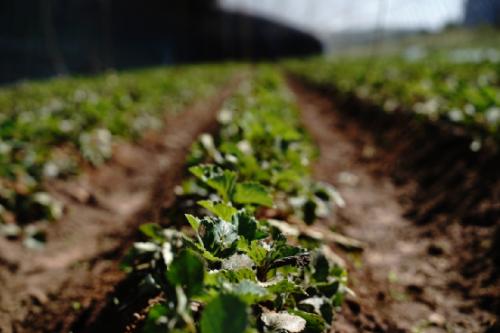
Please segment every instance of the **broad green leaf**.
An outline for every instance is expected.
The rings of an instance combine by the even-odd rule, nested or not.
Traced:
[[[268,250],[262,246],[258,240],[253,240],[250,244],[249,248],[247,250],[247,254],[256,264],[260,266],[263,263],[267,256],[268,252]]]
[[[198,294],[202,291],[205,271],[205,265],[203,259],[197,254],[190,250],[184,250],[174,259],[167,272],[167,278],[171,284],[180,286],[184,289],[187,296],[190,297]]]
[[[238,183],[236,186],[235,192],[233,200],[237,203],[242,204],[255,204],[270,207],[272,206],[273,202],[272,198],[267,189],[262,185],[258,183],[254,182],[246,182],[242,183]]]
[[[161,241],[164,239],[161,235],[161,231],[162,231],[161,227],[157,224],[153,223],[145,223],[147,224],[142,224],[139,228],[140,232],[149,238],[156,241]]]
[[[206,164],[202,165],[196,166],[190,168],[189,171],[198,178],[209,186],[216,190],[225,202],[227,202],[231,200],[233,194],[237,176],[235,172],[229,170],[225,170],[215,165]]]
[[[266,289],[275,294],[288,293],[305,294],[305,292],[302,287],[287,279],[284,279],[280,281],[275,283],[266,285]]]
[[[249,242],[255,239],[258,223],[256,219],[251,215],[245,211],[241,210],[234,215],[232,221],[237,226],[239,235],[245,237]]]
[[[277,118],[272,127],[272,133],[276,136],[278,136],[287,141],[295,141],[300,139],[301,138],[301,134],[291,127],[281,122],[281,118],[279,123]]]
[[[216,285],[222,281],[226,281],[232,283],[238,283],[244,280],[257,281],[256,276],[252,269],[246,268],[237,269],[231,270],[223,269],[216,271],[211,271],[207,276],[207,284]]]
[[[286,240],[279,240],[281,241],[276,241],[273,247],[272,251],[270,251],[268,256],[271,261],[287,257],[294,256],[300,253],[304,252],[304,250],[298,247],[291,245],[287,244]]]
[[[239,238],[236,226],[217,217],[205,217],[200,222],[200,235],[205,249],[217,256],[226,256],[233,253]]]
[[[234,189],[236,182],[237,177],[235,172],[224,170],[222,175],[214,177],[214,178],[207,180],[207,184],[218,191],[221,196],[226,202],[230,201],[233,195]]]
[[[255,282],[248,280],[243,280],[236,284],[231,285],[229,291],[237,295],[248,304],[251,305],[260,302],[273,299],[276,297],[265,288],[259,285]]]
[[[199,242],[201,243],[192,243],[193,247],[197,250],[198,250],[202,257],[209,262],[213,263],[217,262],[221,262],[221,259],[215,256],[210,252],[205,249],[202,241]]]
[[[231,221],[232,216],[237,212],[237,209],[227,204],[221,203],[216,203],[212,201],[206,200],[202,200],[204,201],[198,201],[198,204],[211,212],[222,219],[226,221]]]
[[[313,333],[324,333],[328,325],[322,317],[316,314],[298,310],[291,309],[289,312],[300,317],[301,317],[306,320],[306,327],[304,332]]]
[[[193,229],[194,231],[198,231],[200,224],[200,220],[196,217],[190,214],[185,214],[185,216],[189,223]]]
[[[227,294],[221,294],[208,303],[203,311],[200,324],[201,329],[201,333],[231,333],[244,332],[248,325],[247,305],[238,296]]]
[[[278,172],[273,173],[272,178],[272,184],[285,191],[290,192],[301,180],[303,178],[301,173],[294,169],[290,169],[286,170],[282,170]]]
[[[216,166],[207,164],[204,164],[195,166],[189,168],[189,171],[198,178],[205,182],[208,178],[212,177],[216,169]]]

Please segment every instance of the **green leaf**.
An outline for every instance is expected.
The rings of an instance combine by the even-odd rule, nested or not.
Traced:
[[[301,317],[306,320],[306,327],[304,331],[304,332],[311,333],[324,333],[327,327],[327,324],[324,319],[320,316],[319,315],[303,311],[297,310],[292,310],[294,309],[288,311],[291,313]]]
[[[321,253],[317,253],[314,257],[312,262],[313,272],[313,276],[316,281],[321,282],[326,282],[328,278],[330,271],[330,265],[326,257]]]
[[[221,203],[216,203],[212,201],[206,200],[202,200],[204,201],[198,201],[198,204],[211,212],[222,219],[226,221],[231,221],[232,216],[237,213],[237,209],[227,204]]]
[[[265,288],[252,281],[248,280],[244,280],[240,282],[231,286],[229,290],[233,293],[237,295],[248,304],[251,305],[260,302],[273,299],[276,297]]]
[[[256,276],[253,270],[248,268],[242,268],[240,269],[229,270],[223,269],[219,270],[210,272],[207,276],[206,283],[212,285],[220,286],[221,281],[226,281],[232,283],[238,283],[244,280],[255,281],[257,280]]]
[[[236,203],[243,204],[255,204],[270,207],[272,206],[273,202],[272,198],[267,189],[262,185],[258,183],[254,182],[244,182],[236,185],[235,193],[233,199]]]
[[[234,295],[229,295],[223,294],[217,296],[210,302],[206,306],[202,314],[200,325],[201,329],[201,333],[229,333],[244,332],[247,327],[248,323],[247,305],[238,297]]]
[[[197,254],[190,250],[184,250],[174,259],[167,272],[167,280],[174,285],[178,285],[182,287],[188,297],[199,294],[203,289],[205,266],[203,259]]]
[[[302,287],[287,279],[284,279],[278,282],[267,286],[266,289],[275,294],[288,293],[306,294]]]
[[[162,230],[160,226],[158,224],[152,223],[146,223],[148,224],[144,224],[139,227],[140,232],[149,238],[156,241],[163,241],[164,238],[161,234]]]
[[[165,324],[160,324],[162,320],[165,321],[167,320],[168,310],[166,306],[162,304],[156,304],[149,310],[146,321],[142,329],[142,332],[147,333],[164,333],[167,328]]]
[[[204,165],[194,166],[189,169],[190,172],[202,181],[212,188],[215,189],[225,202],[230,201],[233,195],[235,185],[237,176],[235,172],[229,170],[225,170],[215,165],[206,164]]]
[[[199,251],[202,257],[207,261],[213,263],[217,262],[221,262],[221,259],[215,256],[210,252],[205,249],[203,243],[202,245],[202,241],[200,239],[200,243],[192,243],[192,245],[195,249]]]
[[[239,281],[245,280],[256,281],[257,279],[254,271],[250,269],[246,268],[242,268],[244,269],[235,270],[231,270],[223,271],[225,276],[229,281],[234,282],[241,282]]]
[[[216,168],[216,165],[203,164],[201,165],[194,166],[190,168],[189,167],[189,171],[198,178],[203,181],[206,181],[206,179],[212,177],[215,172]]]
[[[307,200],[303,207],[303,214],[304,222],[309,225],[313,224],[316,219],[316,210],[317,206],[316,202],[313,201],[315,200]]]
[[[200,234],[204,247],[215,255],[218,256],[226,256],[232,254],[232,253],[236,247],[239,236],[238,237],[236,226],[217,217],[205,217],[200,222]]]
[[[268,252],[260,243],[259,241],[255,240],[253,241],[252,241],[249,247],[246,251],[247,255],[258,265],[260,266],[265,260],[267,256]]]
[[[331,298],[336,295],[339,291],[340,286],[340,282],[337,280],[335,280],[331,282],[320,282],[316,284],[315,285],[315,286],[321,293],[327,297]]]
[[[304,250],[299,247],[287,244],[286,240],[279,240],[281,241],[276,241],[273,247],[272,251],[269,252],[269,260],[273,261],[282,258],[294,256],[300,253],[304,252]]]
[[[237,226],[239,235],[245,237],[249,242],[255,239],[258,223],[256,219],[251,215],[247,211],[242,210],[233,215],[232,222]]]
[[[193,229],[193,230],[198,231],[200,224],[200,220],[196,217],[190,214],[185,214],[185,216],[189,223]]]

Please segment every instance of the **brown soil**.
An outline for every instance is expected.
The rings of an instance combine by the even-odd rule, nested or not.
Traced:
[[[181,178],[186,155],[192,143],[200,133],[214,129],[216,113],[235,85],[236,80],[211,99],[194,105],[178,115],[167,118],[167,127],[163,133],[148,135],[140,145],[133,145],[124,143],[116,145],[113,159],[104,166],[94,170],[88,170],[75,180],[47,184],[49,192],[65,203],[66,213],[62,219],[49,225],[46,230],[47,238],[46,246],[40,251],[29,250],[19,243],[0,238],[0,282],[2,289],[0,296],[0,332],[76,332],[89,323],[106,303],[107,297],[124,278],[124,273],[118,268],[120,260],[137,235],[137,229],[140,224],[158,219],[160,207],[172,199],[174,187]]]
[[[325,93],[292,79],[291,86],[302,109],[303,122],[319,146],[321,154],[314,171],[317,178],[334,184],[346,200],[347,206],[327,222],[330,227],[365,243],[363,252],[346,251],[340,247],[334,248],[347,259],[351,289],[356,293],[356,297],[348,297],[334,328],[336,332],[500,332],[497,321],[500,309],[499,251],[499,231],[494,241],[494,231],[500,224],[500,171],[499,154],[494,151],[473,153],[468,149],[469,138],[431,124],[417,121],[406,115],[388,115],[352,99],[332,98],[332,92]]]

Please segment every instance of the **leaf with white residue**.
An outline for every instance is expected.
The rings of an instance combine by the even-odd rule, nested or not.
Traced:
[[[298,316],[290,314],[286,312],[279,312],[268,311],[270,312],[265,312],[261,315],[261,319],[264,323],[264,324],[272,329],[285,330],[291,333],[301,332],[305,329],[306,325],[306,320]]]

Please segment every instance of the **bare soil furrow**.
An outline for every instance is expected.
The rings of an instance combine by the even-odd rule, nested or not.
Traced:
[[[493,300],[499,296],[498,280],[491,257],[494,226],[498,224],[498,216],[487,222],[494,200],[494,188],[484,188],[485,177],[490,177],[495,184],[495,174],[477,176],[485,167],[484,163],[471,163],[473,159],[483,162],[489,158],[459,153],[463,139],[444,136],[443,141],[437,136],[427,138],[431,143],[422,141],[421,126],[410,121],[387,120],[384,116],[365,114],[370,111],[343,109],[350,104],[336,105],[330,97],[292,79],[291,85],[301,107],[303,122],[319,146],[320,157],[315,166],[315,174],[317,178],[335,185],[346,200],[347,206],[338,212],[337,216],[324,222],[331,228],[363,242],[365,246],[362,252],[348,252],[337,249],[348,260],[350,285],[357,296],[348,298],[335,328],[337,332],[495,332],[497,306]],[[476,224],[487,223],[487,228],[466,224],[467,213],[459,205],[467,205],[467,210],[478,209],[481,198],[488,213],[476,216]],[[473,268],[467,263],[476,263],[476,269],[468,276],[463,274]],[[480,297],[481,292],[489,297]]]

